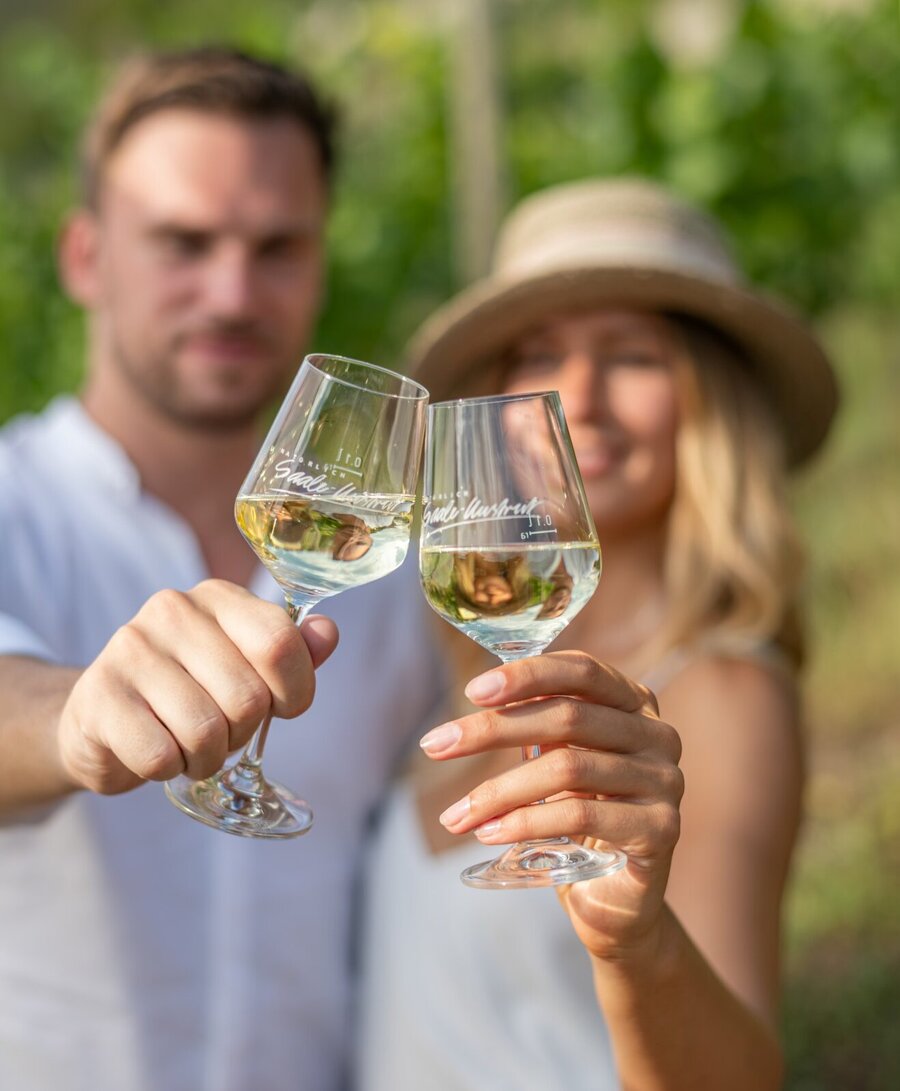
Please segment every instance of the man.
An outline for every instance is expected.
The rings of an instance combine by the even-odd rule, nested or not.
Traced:
[[[287,387],[310,335],[322,289],[323,240],[333,155],[330,117],[304,79],[229,50],[202,50],[143,58],[125,69],[98,109],[85,144],[83,205],[65,225],[59,263],[67,291],[87,312],[87,373],[81,399],[60,398],[38,417],[13,422],[0,432],[0,523],[5,528],[0,577],[0,1020],[0,1087],[27,1089],[323,1089],[338,1085],[345,1058],[349,908],[362,828],[404,737],[424,716],[429,696],[416,608],[401,578],[378,582],[335,601],[333,615],[343,619],[342,679],[326,668],[311,712],[298,724],[274,724],[266,767],[311,799],[318,824],[304,840],[276,845],[217,834],[180,814],[149,781],[210,775],[248,738],[269,709],[292,718],[312,705],[316,669],[336,647],[336,625],[320,616],[296,631],[279,605],[279,593],[234,527],[233,499],[260,443],[259,414]],[[386,616],[397,620],[389,650],[379,638]]]

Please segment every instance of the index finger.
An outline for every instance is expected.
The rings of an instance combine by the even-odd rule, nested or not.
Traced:
[[[630,679],[613,668],[580,651],[559,651],[512,662],[493,669],[473,679],[465,689],[465,694],[474,704],[486,707],[500,706],[535,698],[554,696],[569,696],[615,708],[625,712],[636,712],[649,706],[654,713],[658,713],[658,705],[654,694],[645,686]]]
[[[308,618],[298,629],[282,607],[259,599],[244,588],[221,581],[210,580],[194,588],[194,593],[222,631],[258,675],[272,695],[272,708],[276,715],[292,718],[310,706],[315,690],[315,668],[327,658],[336,643],[336,626],[323,617]]]

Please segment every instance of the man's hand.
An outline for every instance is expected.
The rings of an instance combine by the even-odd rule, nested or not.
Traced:
[[[74,786],[109,795],[127,791],[148,780],[166,781],[182,773],[199,780],[221,769],[229,753],[244,746],[267,713],[291,719],[309,708],[315,691],[315,669],[329,657],[337,643],[337,628],[325,617],[311,617],[297,629],[281,607],[262,601],[238,585],[209,579],[188,592],[162,591],[150,598],[134,619],[119,629],[75,684],[63,708],[58,727],[59,754],[65,774]]]

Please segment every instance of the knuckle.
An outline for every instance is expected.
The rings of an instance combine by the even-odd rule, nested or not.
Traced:
[[[673,762],[676,764],[680,761],[682,754],[682,741],[679,733],[673,726],[663,721],[659,721],[659,728],[662,740],[662,744],[666,753],[671,756]]]
[[[282,700],[271,700],[271,706],[280,716],[291,718],[301,715],[311,706],[315,693],[315,676],[311,671],[308,675],[301,673],[293,677],[288,691]],[[263,716],[269,711],[270,705],[266,704],[263,710]]]
[[[311,706],[315,695],[315,682],[313,681],[298,688],[293,688],[288,698],[280,702],[273,703],[273,709],[277,715],[287,720],[300,716]]]
[[[82,775],[81,783],[87,790],[99,795],[112,795],[119,794],[122,790],[118,781],[111,775],[102,771],[96,771]]]
[[[470,745],[496,738],[503,725],[503,719],[495,711],[485,710],[465,718],[462,722],[465,741]]]
[[[572,654],[575,667],[581,679],[585,686],[591,687],[598,683],[604,673],[602,666],[596,658],[583,651],[577,651]]]
[[[494,780],[488,780],[480,785],[470,793],[470,801],[473,810],[489,815],[497,814],[500,807],[501,792],[498,783]]]
[[[634,685],[637,691],[638,697],[642,706],[646,705],[653,709],[654,713],[658,714],[659,710],[658,700],[655,693],[649,687],[644,684],[636,681]]]
[[[297,628],[288,622],[286,622],[273,629],[265,643],[261,653],[262,663],[278,672],[282,671],[286,668],[294,666],[305,645],[302,636]]]
[[[188,730],[189,746],[192,753],[203,752],[221,747],[228,737],[228,722],[222,711],[217,708],[197,720]]]
[[[684,792],[684,776],[682,770],[676,765],[671,764],[664,766],[663,783],[665,794],[670,798],[678,802],[682,799]]]
[[[563,738],[568,738],[582,725],[583,711],[582,703],[571,699],[561,699],[557,709],[558,722],[561,729]]]
[[[142,779],[158,781],[171,779],[184,771],[185,763],[180,750],[173,740],[162,742],[151,747],[141,761],[139,768],[134,770]]]
[[[261,679],[257,678],[245,682],[239,687],[228,703],[228,719],[235,724],[259,723],[269,712],[272,702],[272,696],[268,688]]]
[[[584,834],[590,833],[592,829],[595,809],[591,801],[580,797],[572,797],[564,802],[564,819],[567,829],[573,833]]]
[[[184,601],[198,606],[205,611],[214,612],[216,604],[222,602],[223,599],[232,597],[241,591],[233,584],[220,578],[210,577],[199,582],[189,591],[183,594]]]
[[[97,674],[104,673],[107,667],[109,655],[116,659],[123,659],[127,661],[132,661],[142,656],[149,650],[150,644],[149,640],[137,622],[133,620],[121,626],[110,639],[106,647],[106,655],[99,658],[95,664],[95,670],[90,672],[95,680]]]
[[[182,623],[189,604],[188,594],[174,589],[168,588],[157,592],[147,601],[139,612],[139,616],[162,625],[177,625]]]
[[[194,589],[197,593],[203,596],[221,594],[225,588],[231,587],[227,582],[221,579],[213,577],[209,577],[199,582]]]
[[[540,687],[540,663],[537,657],[522,659],[515,663],[515,671],[518,676],[518,689],[530,692]]]
[[[669,849],[677,843],[680,833],[680,813],[676,806],[667,804],[657,806],[656,816],[657,839],[665,848]]]
[[[577,750],[566,747],[562,747],[552,752],[548,757],[555,775],[562,787],[572,787],[579,784],[583,775],[585,766],[584,754]]]

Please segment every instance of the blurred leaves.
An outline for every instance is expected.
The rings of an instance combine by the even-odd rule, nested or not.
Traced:
[[[900,293],[900,101],[893,90],[900,71],[900,36],[893,0],[854,1],[720,0],[727,11],[700,52],[693,44],[707,0],[671,0],[618,6],[590,0],[496,0],[510,201],[545,184],[596,173],[649,172],[711,207],[731,229],[748,272],[802,307],[819,312],[857,301],[887,306]],[[0,93],[8,104],[0,132],[0,327],[9,359],[30,375],[4,378],[0,391],[0,418],[42,401],[47,390],[74,383],[80,349],[74,319],[60,299],[49,254],[53,231],[74,193],[75,153],[80,126],[115,59],[137,45],[189,44],[207,38],[230,41],[306,65],[344,109],[343,164],[332,227],[331,291],[315,346],[395,363],[413,327],[453,289],[447,134],[448,35],[453,33],[454,5],[393,0],[262,0],[251,6],[224,9],[208,0],[190,4],[73,0],[65,5],[46,2],[9,23],[0,41]]]

